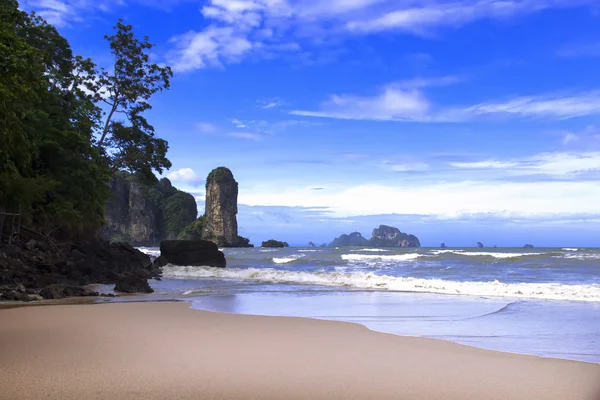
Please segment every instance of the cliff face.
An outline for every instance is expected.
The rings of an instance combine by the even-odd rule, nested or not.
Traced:
[[[419,239],[413,235],[400,232],[397,228],[381,225],[380,227],[373,230],[372,238],[368,240],[362,236],[359,232],[355,232],[348,235],[342,235],[329,244],[329,247],[346,247],[350,246],[377,247],[420,247]]]
[[[181,230],[196,219],[197,213],[197,208],[195,200],[192,195],[178,190],[172,186],[169,180],[165,178],[156,183],[144,183],[131,174],[121,173],[110,181],[111,196],[107,204],[105,212],[106,224],[102,230],[102,236],[109,240],[127,242],[135,246],[158,246],[161,241],[167,239],[175,239]]]
[[[238,236],[237,211],[238,184],[235,180],[230,170],[224,167],[219,167],[214,170],[208,175],[206,183],[206,197],[204,221],[202,238],[213,242],[220,246],[224,246],[235,247],[241,244]]]
[[[381,225],[380,227],[373,230],[372,238],[369,240],[373,246],[390,247],[400,247],[404,248],[409,247],[420,247],[420,243],[417,237],[409,234],[403,233],[397,228]]]
[[[339,247],[360,246],[368,246],[370,245],[369,241],[365,238],[358,232],[354,232],[350,234],[344,234],[337,238],[328,245],[331,247]]]

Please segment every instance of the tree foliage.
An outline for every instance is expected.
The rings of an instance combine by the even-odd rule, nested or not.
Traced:
[[[109,43],[114,59],[113,71],[101,70],[88,89],[94,91],[95,101],[104,103],[108,108],[104,123],[96,146],[105,154],[112,169],[124,169],[150,177],[152,170],[162,173],[164,169],[170,168],[171,164],[166,157],[168,146],[167,141],[155,137],[154,128],[142,114],[152,108],[149,101],[154,94],[170,87],[170,79],[173,75],[170,67],[163,67],[150,62],[149,51],[154,47],[145,36],[142,41],[135,37],[131,25],[126,25],[120,18],[114,27],[116,31],[114,35],[104,37]]]
[[[177,238],[179,240],[198,240],[202,239],[202,234],[204,223],[204,215],[202,215],[192,223],[185,227],[179,234]]]
[[[115,73],[111,75],[99,71],[91,60],[74,55],[66,39],[61,36],[56,29],[34,13],[29,14],[20,10],[16,0],[2,0],[0,7],[0,210],[23,210],[24,222],[44,232],[71,236],[94,231],[104,222],[104,208],[109,195],[108,181],[115,170],[126,169],[147,173],[153,169],[159,171],[171,165],[166,158],[167,143],[154,137],[154,130],[140,114],[151,107],[148,102],[152,94],[168,87],[169,69],[154,67],[148,63],[144,52],[151,47],[146,38],[143,42],[136,41],[130,27],[119,22],[117,35],[108,38],[116,58]],[[124,110],[129,123],[107,120],[102,124],[103,112],[99,104],[102,90],[111,90],[118,106],[115,112]],[[107,121],[110,136],[101,146],[98,136]]]

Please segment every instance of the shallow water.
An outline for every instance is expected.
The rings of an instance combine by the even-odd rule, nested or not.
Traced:
[[[217,269],[202,267],[166,266],[163,281],[151,283],[157,292],[144,298],[153,299],[177,298],[191,301],[194,308],[233,313],[308,317],[361,323],[375,330],[403,335],[439,338],[484,348],[549,357],[565,358],[600,363],[600,251],[596,249],[468,249],[446,250],[434,249],[402,250],[346,248],[342,249],[225,249],[228,269]],[[156,255],[157,249],[143,249]]]

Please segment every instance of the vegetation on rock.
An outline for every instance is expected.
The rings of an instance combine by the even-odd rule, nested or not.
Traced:
[[[228,168],[224,167],[217,167],[209,173],[206,182],[206,188],[209,184],[214,183],[232,182],[235,181],[232,172]]]
[[[374,229],[371,239],[368,240],[362,236],[359,232],[354,232],[348,235],[344,234],[337,238],[329,244],[329,247],[348,247],[353,246],[376,247],[420,247],[419,239],[415,236],[410,234],[402,233],[399,229],[383,225],[380,225],[379,228]]]
[[[179,240],[199,240],[202,238],[202,234],[204,221],[204,215],[202,215],[193,222],[185,227],[179,234],[177,238]]]
[[[110,195],[108,184],[115,171],[126,170],[150,177],[152,170],[161,172],[171,164],[166,158],[167,142],[154,137],[154,130],[141,114],[151,107],[149,101],[154,92],[169,88],[170,69],[149,63],[148,56],[152,46],[146,38],[142,41],[136,39],[130,26],[118,21],[114,36],[107,36],[115,62],[111,73],[97,68],[93,61],[74,55],[66,39],[39,16],[21,11],[16,0],[3,0],[0,6],[0,123],[0,209],[23,212],[23,224],[44,234],[60,238],[74,238],[93,235],[104,222],[105,204]],[[109,112],[105,114],[100,104],[109,105]],[[116,120],[116,114],[125,116],[125,120]]]

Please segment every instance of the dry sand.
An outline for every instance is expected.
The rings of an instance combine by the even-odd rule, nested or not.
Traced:
[[[577,399],[600,400],[600,365],[494,352],[431,339],[400,337],[371,331],[361,325],[307,319],[219,314],[193,310],[186,303],[134,303],[130,304],[68,305],[0,310],[0,399],[77,399],[395,399],[531,399],[558,400]]]

